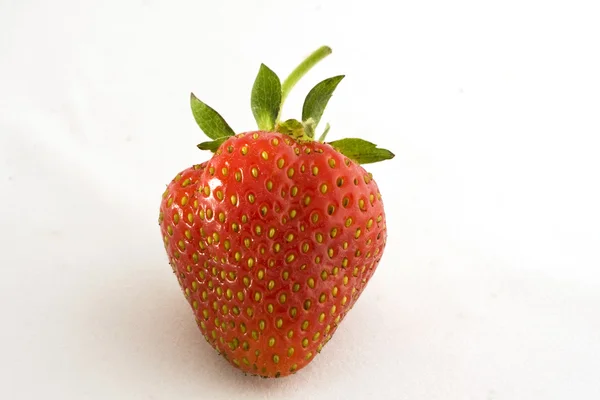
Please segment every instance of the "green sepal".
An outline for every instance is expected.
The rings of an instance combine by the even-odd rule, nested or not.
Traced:
[[[344,77],[344,75],[340,75],[329,78],[322,81],[312,88],[306,97],[303,105],[302,116],[302,120],[305,121],[312,119],[316,128],[326,107],[328,102],[337,86]]]
[[[354,138],[348,138],[327,143],[335,149],[347,157],[361,164],[373,163],[386,160],[391,159],[395,156],[392,152],[386,149],[377,148],[377,145],[362,139]]]
[[[202,130],[209,138],[214,139],[235,135],[235,133],[231,127],[227,123],[221,115],[212,108],[198,99],[192,92],[190,98],[190,102],[193,115],[197,123]]]
[[[330,125],[331,124],[327,123],[323,132],[319,138],[318,141],[323,143],[330,129]]]
[[[260,130],[270,131],[274,128],[280,109],[282,92],[280,80],[276,74],[264,64],[261,64],[252,89],[251,98],[251,106],[253,114],[258,126]]]
[[[209,150],[214,153],[215,152],[216,152],[223,142],[227,140],[230,137],[223,137],[210,141],[203,142],[197,145],[197,147],[201,150]]]
[[[297,120],[293,119],[289,119],[285,121],[278,124],[276,128],[277,132],[279,132],[293,137],[298,139],[303,137],[305,133],[304,127],[303,123]]]

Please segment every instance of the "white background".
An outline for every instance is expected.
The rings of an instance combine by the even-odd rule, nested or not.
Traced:
[[[0,399],[367,399],[591,399],[600,397],[600,158],[600,12],[596,1],[256,1],[54,1],[0,0]],[[204,139],[189,111],[190,90],[222,113],[237,132],[254,129],[248,94],[261,61],[284,77],[306,54],[323,44],[331,45],[335,53],[306,76],[291,95],[283,116],[298,117],[304,94],[321,78],[346,73],[323,119],[332,123],[331,139],[360,136],[396,152],[395,160],[370,166],[384,196],[389,226],[388,249],[369,287],[322,354],[296,376],[273,381],[242,376],[205,344],[168,265],[157,224],[159,197],[174,173],[209,157],[194,146]]]

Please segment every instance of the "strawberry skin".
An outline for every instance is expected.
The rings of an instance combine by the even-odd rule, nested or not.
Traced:
[[[233,365],[245,372],[268,377],[286,376],[306,366],[321,350],[360,295],[377,267],[386,245],[386,225],[383,204],[376,183],[362,167],[327,144],[315,141],[302,142],[282,133],[259,131],[234,135],[223,142],[209,161],[184,170],[170,182],[161,202],[159,222],[170,264],[195,315],[197,323],[206,340]]]

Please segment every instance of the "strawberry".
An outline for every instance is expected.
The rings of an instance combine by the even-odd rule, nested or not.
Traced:
[[[343,76],[333,77],[319,83],[308,95],[304,104],[302,121],[293,120],[279,121],[279,115],[285,98],[298,79],[332,50],[323,46],[298,67],[282,85],[276,75],[262,64],[252,90],[252,109],[260,130],[236,134],[219,114],[191,94],[191,107],[197,123],[211,140],[197,145],[200,149],[214,151],[211,159],[182,171],[171,181],[162,197],[159,222],[170,264],[194,313],[201,332],[209,343],[233,365],[245,372],[266,377],[286,376],[303,368],[320,352],[359,297],[377,268],[386,244],[386,220],[381,195],[373,178],[360,164],[393,158],[393,153],[360,139],[345,139],[324,143],[328,127],[318,141],[313,139],[316,126],[331,95]]]

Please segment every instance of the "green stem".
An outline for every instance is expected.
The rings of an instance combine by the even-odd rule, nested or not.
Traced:
[[[295,68],[285,80],[282,85],[282,92],[281,101],[277,118],[277,122],[279,122],[284,103],[289,93],[296,84],[310,69],[327,56],[332,53],[332,49],[327,46],[322,46],[311,54]]]

